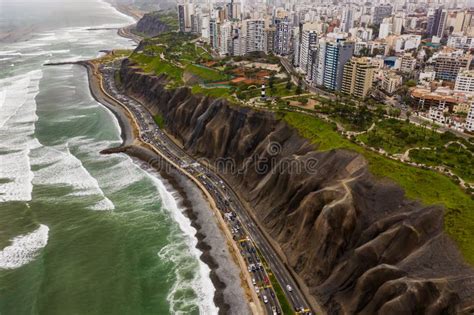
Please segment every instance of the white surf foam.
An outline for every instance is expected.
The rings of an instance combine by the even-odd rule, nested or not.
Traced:
[[[15,269],[27,264],[35,259],[39,254],[41,249],[42,249],[47,245],[49,233],[49,228],[45,225],[40,225],[39,228],[30,233],[16,237],[11,240],[11,244],[0,251],[0,269]]]
[[[33,172],[31,172],[29,156],[31,149],[37,145],[34,138],[35,123],[37,119],[35,98],[39,90],[39,82],[42,76],[42,72],[38,70],[26,74],[10,78],[0,80],[0,137],[2,141],[0,144],[0,149],[3,153],[0,157],[0,178],[8,180],[5,184],[0,184],[0,202],[13,201],[27,201],[31,200]]]
[[[47,185],[69,186],[73,188],[73,192],[69,196],[89,196],[96,195],[101,197],[102,200],[89,208],[93,210],[113,210],[115,207],[111,200],[106,197],[99,185],[97,179],[92,176],[79,159],[70,152],[68,145],[64,147],[60,146],[54,147],[41,147],[31,153],[32,161],[32,165],[38,166],[42,166],[40,169],[34,172],[35,177],[32,184]]]
[[[121,26],[125,26],[129,23],[133,23],[137,22],[135,19],[119,11],[109,3],[103,0],[98,1],[101,3],[104,8],[114,12],[116,15],[120,15],[121,16],[126,20],[124,23],[125,24],[120,24]],[[103,27],[105,26],[100,26]]]
[[[173,241],[165,247],[158,254],[161,258],[174,261],[176,280],[167,298],[170,304],[170,312],[175,313],[183,313],[180,309],[188,303],[193,302],[198,305],[200,314],[218,314],[218,309],[213,300],[215,292],[215,288],[210,278],[210,270],[208,266],[200,260],[202,252],[196,248],[198,242],[195,236],[197,231],[192,227],[189,219],[184,215],[183,210],[179,208],[177,203],[178,195],[173,195],[157,177],[149,174],[160,195],[165,209],[167,209],[183,234],[185,246],[181,246]],[[187,290],[185,289],[190,288],[195,292],[197,301],[185,301],[179,291]],[[191,282],[184,278],[187,271],[194,273],[194,278]],[[189,255],[194,257],[196,263],[189,262]]]

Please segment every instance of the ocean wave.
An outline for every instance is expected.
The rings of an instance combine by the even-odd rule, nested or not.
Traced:
[[[27,264],[34,260],[39,254],[41,249],[42,249],[47,245],[49,233],[49,229],[48,226],[41,224],[39,228],[30,233],[16,237],[11,240],[11,244],[0,251],[0,269],[15,269]]]
[[[3,140],[0,144],[0,149],[5,153],[0,156],[0,178],[7,179],[6,183],[0,184],[0,202],[13,201],[30,201],[33,187],[32,182],[34,175],[31,170],[29,155],[32,149],[38,145],[34,138],[35,124],[38,118],[36,114],[36,105],[35,98],[39,91],[39,82],[42,77],[42,71],[38,70],[22,75],[0,80],[0,87],[3,91],[0,94],[0,136]]]
[[[218,309],[213,300],[215,292],[215,288],[210,278],[210,269],[200,258],[202,252],[196,248],[197,244],[196,229],[191,226],[191,221],[184,214],[182,209],[178,207],[178,201],[180,197],[176,192],[174,194],[167,189],[162,181],[147,172],[148,176],[151,178],[161,197],[164,209],[168,210],[171,216],[178,226],[182,234],[182,242],[176,239],[170,240],[170,244],[165,247],[157,254],[163,259],[173,262],[176,280],[167,298],[170,305],[170,312],[174,313],[183,314],[189,313],[189,308],[197,305],[201,314],[218,314]],[[194,293],[193,297],[185,293],[191,289]],[[190,255],[195,259],[188,259]]]
[[[66,146],[48,147],[42,147],[32,153],[32,165],[43,166],[34,172],[34,177],[33,184],[42,185],[52,185],[69,186],[73,188],[73,191],[68,196],[99,196],[103,199],[98,203],[89,208],[93,210],[114,210],[114,205],[112,201],[106,197],[99,184],[96,178],[92,176],[84,166],[81,160],[71,153],[67,144]]]

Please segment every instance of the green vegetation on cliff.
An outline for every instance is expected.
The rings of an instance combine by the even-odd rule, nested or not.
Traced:
[[[301,135],[317,145],[320,150],[345,149],[355,151],[363,155],[367,159],[370,172],[379,178],[389,178],[402,187],[406,192],[407,197],[420,201],[427,205],[438,204],[444,205],[446,209],[445,216],[445,230],[455,241],[468,262],[474,264],[474,226],[474,200],[457,185],[447,177],[432,171],[414,167],[389,159],[374,152],[367,150],[356,144],[349,141],[337,133],[335,126],[314,117],[299,113],[284,113],[283,118],[289,125],[297,129]]]

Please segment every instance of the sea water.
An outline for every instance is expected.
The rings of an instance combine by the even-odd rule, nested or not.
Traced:
[[[100,150],[120,145],[120,127],[114,116],[90,96],[85,69],[74,65],[46,67],[45,63],[77,60],[98,57],[101,50],[115,48],[132,49],[133,43],[118,36],[114,28],[132,23],[132,19],[118,12],[107,3],[97,0],[0,0],[0,314],[215,314],[218,310],[213,302],[215,290],[209,277],[210,270],[198,257],[202,254],[196,247],[195,231],[180,206],[180,197],[158,175],[145,172],[137,162],[125,155],[99,155]]]

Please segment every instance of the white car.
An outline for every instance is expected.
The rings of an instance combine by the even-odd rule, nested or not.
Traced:
[[[260,290],[257,285],[256,287],[255,285],[255,290],[258,295],[260,291]]]
[[[286,287],[289,292],[292,292],[292,287],[288,284]]]
[[[263,295],[263,300],[266,305],[268,303],[268,299],[266,295]]]
[[[253,285],[256,285],[256,281],[255,278],[252,278],[252,281]]]

